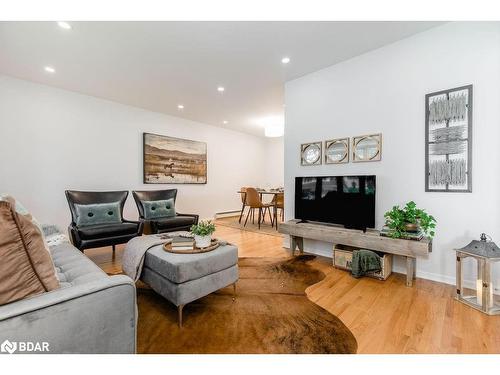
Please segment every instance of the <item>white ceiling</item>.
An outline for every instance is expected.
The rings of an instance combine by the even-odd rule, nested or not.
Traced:
[[[229,128],[260,136],[264,135],[262,124],[255,123],[262,117],[283,115],[284,82],[331,65],[439,25],[439,22],[70,22],[72,30],[63,30],[54,22],[0,22],[0,73],[200,122]],[[56,74],[49,74],[43,70],[48,64],[56,69]],[[282,56],[289,56],[292,60],[287,66],[281,63]],[[216,90],[220,84],[226,88],[222,95]],[[178,103],[186,106],[182,112],[177,109]]]

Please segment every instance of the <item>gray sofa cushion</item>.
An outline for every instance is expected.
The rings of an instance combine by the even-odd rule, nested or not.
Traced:
[[[154,271],[174,283],[179,284],[188,281],[198,279],[207,275],[213,274],[231,267],[237,264],[238,258],[238,252],[237,247],[230,245],[220,247],[213,251],[197,254],[176,254],[167,252],[163,250],[162,246],[157,246],[149,250],[146,254],[144,262],[144,266]]]
[[[144,208],[144,218],[147,220],[152,219],[173,217],[176,215],[175,206],[175,202],[173,198],[165,200],[149,201],[141,201]]]
[[[85,205],[75,204],[76,214],[77,212],[76,225],[80,227],[91,225],[106,224],[119,223],[122,221],[121,212],[121,202],[113,202],[111,203],[89,204]]]
[[[89,259],[81,254],[82,253],[72,245],[68,243],[64,243],[50,248],[54,264],[56,268],[57,274],[60,281],[61,287],[67,287],[82,284],[100,279],[104,279],[108,278],[105,272]]]

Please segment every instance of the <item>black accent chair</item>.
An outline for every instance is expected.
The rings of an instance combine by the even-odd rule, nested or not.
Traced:
[[[128,195],[128,191],[96,192],[66,190],[65,193],[70,209],[72,217],[72,221],[68,228],[72,244],[83,252],[86,249],[108,246],[112,246],[114,254],[115,249],[115,245],[126,243],[131,239],[142,234],[143,224],[142,222],[123,220],[123,208]],[[77,226],[77,212],[75,204],[86,205],[91,204],[112,203],[115,202],[120,202],[120,211],[122,219],[120,223],[112,223],[81,226]]]
[[[175,216],[166,218],[146,219],[144,207],[142,201],[153,201],[173,199],[175,204],[177,193],[177,189],[166,189],[168,190],[146,191],[133,191],[132,193],[138,208],[140,221],[144,223],[144,227],[151,230],[149,231],[154,234],[177,231],[189,231],[192,225],[198,223],[199,216],[195,214],[180,214],[176,212]]]

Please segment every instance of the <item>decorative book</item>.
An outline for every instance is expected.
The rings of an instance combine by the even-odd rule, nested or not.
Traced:
[[[195,242],[194,242],[193,238],[184,237],[178,236],[172,238],[171,245],[172,249],[183,250],[193,249],[194,247]]]

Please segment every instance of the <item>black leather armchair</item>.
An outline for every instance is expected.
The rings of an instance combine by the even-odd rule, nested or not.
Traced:
[[[152,201],[172,199],[176,200],[177,193],[177,189],[166,189],[168,190],[146,191],[133,191],[132,193],[138,208],[140,221],[145,224],[145,228],[150,228],[151,233],[155,234],[160,233],[176,231],[189,231],[191,226],[198,223],[199,216],[195,214],[181,214],[177,213],[172,217],[153,219],[145,219],[143,201]]]
[[[72,216],[72,221],[68,229],[71,241],[73,245],[82,251],[86,249],[108,246],[113,246],[113,253],[117,244],[122,244],[141,234],[143,229],[143,222],[131,221],[122,219],[119,223],[111,223],[81,226],[77,226],[77,212],[75,204],[87,205],[92,204],[120,202],[120,210],[121,216],[123,219],[123,208],[128,195],[128,191],[98,192],[90,192],[65,190],[65,192]]]

